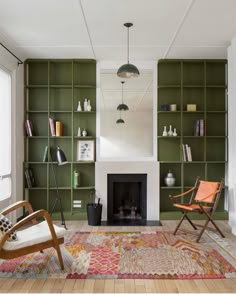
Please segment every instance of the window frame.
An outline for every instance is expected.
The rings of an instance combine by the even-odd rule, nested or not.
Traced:
[[[12,197],[13,191],[13,144],[14,140],[13,131],[13,126],[15,119],[13,119],[14,115],[13,111],[13,107],[14,103],[13,104],[14,94],[14,71],[9,70],[9,69],[4,66],[0,64],[0,70],[4,71],[6,73],[10,76],[10,119],[11,123],[10,130],[10,162],[11,160],[10,168],[10,172],[5,174],[0,175],[0,181],[5,178],[10,178],[10,193],[7,194],[9,195],[4,195],[2,198],[0,195],[0,202],[6,201],[10,199]]]

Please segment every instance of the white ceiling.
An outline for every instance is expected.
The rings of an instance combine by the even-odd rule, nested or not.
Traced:
[[[156,61],[162,58],[227,58],[227,49],[232,38],[236,37],[236,0],[19,0],[0,0],[0,41],[22,59],[31,58],[91,58],[99,61],[108,60],[118,61],[122,64],[127,61],[127,29],[122,25],[126,22],[131,22],[135,25],[130,29],[130,62],[134,64],[138,61]],[[103,88],[104,107],[116,107],[111,104],[110,93]],[[146,88],[144,88],[138,99],[140,107],[144,107],[143,98],[146,92]],[[137,109],[137,103],[131,103],[132,97],[131,93],[126,93],[126,101],[133,105],[133,109]],[[133,84],[130,92],[134,93],[137,86]],[[113,93],[118,92],[116,84]]]
[[[22,59],[31,58],[94,58],[98,60],[119,60],[123,61],[126,59],[127,29],[122,25],[126,22],[133,22],[134,26],[130,30],[130,60],[133,64],[136,60],[157,60],[161,58],[226,58],[226,51],[231,39],[236,35],[236,0],[230,0],[19,0],[0,0],[0,41],[9,48]]]

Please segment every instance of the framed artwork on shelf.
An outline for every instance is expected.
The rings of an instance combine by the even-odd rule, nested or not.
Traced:
[[[77,161],[94,161],[95,159],[95,155],[94,140],[78,140],[77,145]]]

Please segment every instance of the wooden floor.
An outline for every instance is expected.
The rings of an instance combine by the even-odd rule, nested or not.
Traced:
[[[47,279],[20,279],[0,278],[0,292],[3,293],[236,293],[236,279],[224,279],[186,280],[154,280],[132,279],[123,280],[119,279],[99,280],[94,280],[90,279],[86,280]],[[135,231],[172,230],[176,224],[176,221],[169,221],[162,221],[163,226],[155,227],[128,227],[110,226],[92,227],[87,225],[87,222],[83,221],[73,221],[67,222],[68,230],[99,231]],[[227,223],[227,221],[217,221],[217,222],[224,232],[227,240],[228,238],[236,241],[236,236],[232,235],[230,228]],[[187,229],[191,228],[186,224]],[[201,224],[202,220],[197,222]]]

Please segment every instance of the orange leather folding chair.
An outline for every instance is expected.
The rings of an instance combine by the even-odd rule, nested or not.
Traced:
[[[169,196],[173,203],[174,207],[180,209],[183,214],[173,234],[175,235],[177,232],[184,219],[187,219],[188,221],[195,230],[197,229],[196,225],[191,221],[187,214],[190,212],[196,212],[204,214],[207,218],[205,223],[196,241],[198,243],[202,235],[207,227],[210,221],[215,228],[223,238],[225,237],[221,231],[212,218],[215,211],[217,207],[224,184],[224,178],[220,182],[204,181],[200,180],[198,176],[197,178],[194,187],[183,193],[176,195],[171,195]],[[180,197],[183,197],[191,193],[191,195],[189,203],[179,203],[176,199]]]

